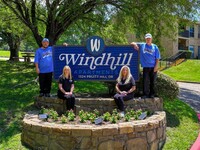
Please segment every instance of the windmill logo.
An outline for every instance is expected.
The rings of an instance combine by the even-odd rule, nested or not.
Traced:
[[[104,46],[105,48],[104,42],[102,38],[98,36],[94,36],[90,37],[87,41],[87,45],[86,45],[88,53],[92,55],[93,56],[97,56],[101,54],[102,54],[103,50],[104,52]]]

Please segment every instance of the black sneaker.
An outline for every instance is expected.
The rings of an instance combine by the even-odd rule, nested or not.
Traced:
[[[147,97],[148,96],[144,95],[143,94],[142,99],[146,99]]]
[[[45,96],[46,97],[50,97],[50,93],[46,93]]]
[[[44,95],[44,93],[40,93],[39,96],[39,97],[43,97]]]

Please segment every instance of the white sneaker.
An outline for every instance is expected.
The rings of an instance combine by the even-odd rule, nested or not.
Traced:
[[[120,117],[124,118],[125,114],[124,111],[121,111],[120,113]]]

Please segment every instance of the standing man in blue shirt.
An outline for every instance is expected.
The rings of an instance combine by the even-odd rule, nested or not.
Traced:
[[[49,40],[46,38],[45,37],[42,41],[42,47],[41,47],[36,50],[34,62],[35,63],[36,71],[39,76],[40,92],[39,96],[42,97],[42,96],[49,97],[50,97],[51,86],[52,82],[53,64],[52,52],[52,48],[53,47],[49,46]]]
[[[143,98],[150,97],[150,98],[154,98],[155,95],[154,86],[157,75],[158,66],[160,57],[160,52],[157,46],[158,45],[153,44],[152,41],[152,35],[149,33],[148,32],[145,36],[146,43],[138,43],[132,42],[131,45],[133,45],[136,50],[139,50],[140,56],[140,61],[141,65],[143,68]]]

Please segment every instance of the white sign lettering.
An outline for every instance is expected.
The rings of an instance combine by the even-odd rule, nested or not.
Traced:
[[[102,56],[96,57],[97,58],[90,56],[85,57],[85,53],[79,54],[65,54],[63,53],[59,55],[59,60],[62,61],[66,60],[66,65],[69,65],[71,63],[72,65],[85,66],[90,66],[88,67],[92,70],[96,69],[97,66],[109,66],[110,64],[110,68],[111,70],[115,70],[117,66],[130,65],[130,61],[131,61],[133,54],[134,53],[121,53],[117,56],[119,57],[113,57],[111,53],[102,53]]]

